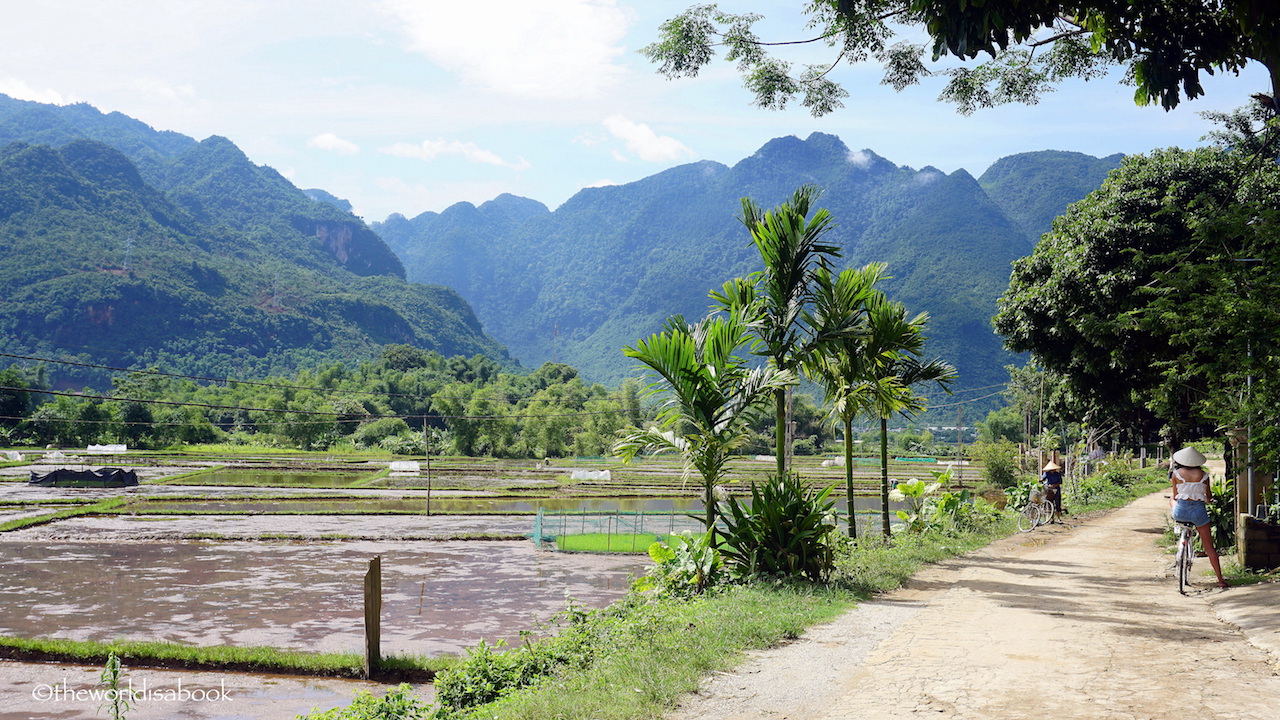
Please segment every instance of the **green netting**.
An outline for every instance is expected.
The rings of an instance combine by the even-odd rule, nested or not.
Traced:
[[[615,511],[547,512],[539,509],[535,517],[531,540],[541,547],[582,552],[644,552],[653,541],[665,539],[669,535],[685,532],[701,533],[706,529],[700,519],[680,511],[640,512]]]

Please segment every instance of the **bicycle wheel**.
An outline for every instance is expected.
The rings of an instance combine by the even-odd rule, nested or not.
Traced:
[[[1041,503],[1041,524],[1049,524],[1055,521],[1056,517],[1056,509],[1052,500],[1046,500]]]
[[[1194,554],[1193,543],[1189,530],[1182,528],[1180,536],[1175,565],[1175,570],[1178,576],[1179,592],[1185,595],[1190,587],[1190,570]]]
[[[1027,503],[1018,515],[1017,524],[1018,529],[1023,532],[1027,532],[1033,529],[1039,524],[1041,511],[1038,503]]]

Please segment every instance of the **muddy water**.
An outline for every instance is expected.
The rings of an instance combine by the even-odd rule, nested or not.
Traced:
[[[479,641],[518,640],[519,633],[563,608],[567,596],[593,608],[605,605],[624,594],[629,576],[643,572],[642,558],[572,555],[540,551],[527,542],[348,542],[342,543],[68,542],[0,542],[0,634],[106,641],[116,638],[159,639],[198,645],[270,645],[304,650],[361,652],[362,644],[362,582],[370,557],[383,556],[383,651],[434,655],[461,652]]]
[[[476,535],[497,536],[529,536],[535,519],[531,516],[437,515],[433,516],[405,515],[366,516],[356,515],[260,515],[158,515],[84,516],[26,529],[11,534],[7,539],[34,542],[81,540],[183,540],[198,535],[215,535],[219,539],[247,539],[284,536],[323,539],[355,538],[377,540],[385,539],[444,540]]]

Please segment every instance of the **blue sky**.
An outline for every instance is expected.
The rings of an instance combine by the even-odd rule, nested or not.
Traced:
[[[253,161],[276,168],[301,187],[320,187],[348,200],[369,221],[442,209],[461,200],[479,204],[507,191],[556,207],[584,186],[631,182],[681,163],[709,159],[732,165],[774,137],[821,131],[838,135],[854,150],[867,148],[898,164],[979,174],[996,159],[1017,152],[1062,148],[1097,155],[1144,152],[1155,147],[1197,145],[1209,127],[1198,111],[1231,109],[1267,85],[1261,67],[1249,67],[1243,75],[1210,78],[1207,96],[1171,112],[1133,106],[1131,88],[1106,80],[1066,85],[1035,106],[1011,106],[964,117],[936,99],[942,80],[897,93],[881,84],[877,66],[844,67],[833,76],[851,91],[845,108],[818,120],[799,106],[780,112],[756,109],[730,66],[716,66],[694,80],[667,81],[635,51],[655,39],[658,24],[690,5],[692,0],[490,0],[480,3],[434,0],[51,0],[10,7],[0,31],[0,93],[52,103],[85,102],[200,139],[216,134],[231,138]],[[769,18],[760,31],[778,40],[808,36],[794,1],[748,0],[719,3],[727,12],[761,11]],[[828,56],[819,49],[803,51],[815,59]]]

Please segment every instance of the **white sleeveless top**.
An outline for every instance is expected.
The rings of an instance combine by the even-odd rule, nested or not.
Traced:
[[[1174,477],[1178,479],[1177,490],[1175,497],[1178,500],[1188,500],[1208,502],[1208,473],[1203,474],[1200,480],[1196,481],[1189,481],[1184,479],[1180,469],[1174,471]]]

